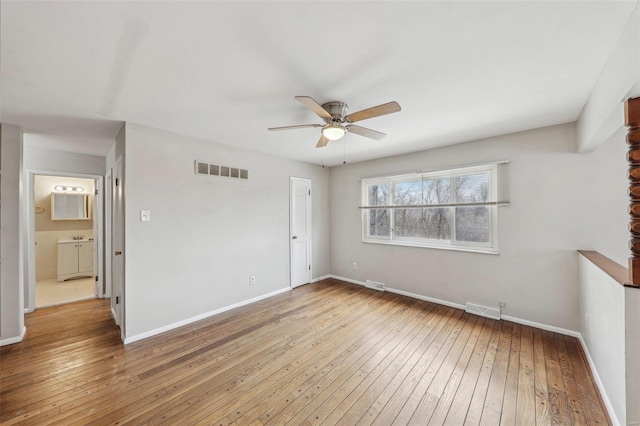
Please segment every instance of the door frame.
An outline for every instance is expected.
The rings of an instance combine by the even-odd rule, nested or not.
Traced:
[[[124,307],[125,301],[125,255],[124,251],[125,241],[125,231],[124,226],[125,222],[124,167],[124,158],[121,154],[117,158],[111,171],[111,194],[110,206],[111,212],[110,217],[111,221],[110,228],[111,232],[109,236],[110,242],[109,265],[111,269],[112,294],[111,301],[111,311],[115,321],[119,327],[122,341],[124,341],[126,336],[125,329],[125,311]],[[121,216],[119,216],[121,223],[116,223],[117,215],[116,211],[119,206],[121,209]],[[120,205],[116,201],[118,195],[118,191],[121,191]],[[116,249],[120,251],[119,262],[115,254]],[[120,190],[116,189],[116,179],[118,179]],[[121,274],[116,270],[119,265],[122,270]],[[117,240],[121,237],[122,241]],[[115,302],[118,297],[118,303]]]
[[[28,281],[27,285],[28,289],[28,304],[27,312],[32,312],[36,309],[35,304],[35,209],[34,201],[35,199],[35,175],[82,178],[94,180],[95,189],[98,189],[98,195],[94,197],[94,219],[97,224],[98,234],[96,235],[94,230],[94,240],[96,255],[98,262],[94,266],[94,271],[98,277],[97,288],[103,290],[98,292],[97,297],[103,298],[109,296],[105,296],[104,257],[104,248],[103,244],[105,239],[104,228],[104,216],[103,212],[104,200],[104,181],[103,176],[91,174],[82,174],[66,172],[39,170],[28,170],[28,177],[29,181],[28,208],[27,255]]]
[[[306,178],[290,177],[290,197],[289,238],[289,250],[290,254],[289,258],[290,266],[289,273],[290,271],[290,287],[294,289],[293,281],[294,275],[293,252],[292,248],[293,234],[292,228],[293,222],[293,209],[294,205],[293,200],[294,196],[293,192],[294,188],[294,182],[301,181],[308,183],[309,192],[306,198],[306,204],[308,217],[307,226],[307,251],[308,261],[311,267],[308,271],[308,283],[311,283],[312,279],[313,262],[311,261],[312,257],[312,196],[312,180]]]

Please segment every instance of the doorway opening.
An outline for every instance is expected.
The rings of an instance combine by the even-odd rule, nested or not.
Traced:
[[[100,272],[102,268],[102,205],[101,194],[102,177],[74,176],[42,173],[32,175],[32,228],[33,254],[30,258],[33,274],[30,284],[29,310],[105,296]]]

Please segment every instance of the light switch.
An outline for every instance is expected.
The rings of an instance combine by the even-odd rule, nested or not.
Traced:
[[[143,222],[149,222],[150,220],[150,211],[142,210],[140,212],[140,221]]]

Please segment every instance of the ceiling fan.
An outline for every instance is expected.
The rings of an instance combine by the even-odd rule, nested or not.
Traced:
[[[349,114],[347,104],[339,101],[328,102],[321,105],[309,96],[297,96],[294,98],[324,120],[324,124],[308,124],[269,128],[268,130],[272,131],[304,128],[321,127],[321,136],[316,146],[317,148],[325,147],[329,141],[341,139],[348,132],[357,134],[371,139],[380,140],[386,136],[386,134],[360,126],[352,124],[359,121],[397,112],[401,111],[400,105],[394,101],[383,104]]]

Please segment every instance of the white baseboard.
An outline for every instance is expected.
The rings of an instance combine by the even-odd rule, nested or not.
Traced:
[[[208,312],[180,321],[135,335],[130,337],[125,337],[123,341],[125,345],[131,343],[180,327],[212,316],[218,314],[265,299],[291,290],[290,286],[254,298],[243,301]]]
[[[23,340],[26,333],[26,327],[23,327],[21,333],[17,336],[5,339],[0,339],[0,346],[4,346],[21,342]]]
[[[621,425],[616,415],[605,388],[603,383],[599,375],[590,353],[581,333],[578,333],[577,337],[579,341],[586,356],[590,369],[592,373],[597,386],[607,410],[611,420],[614,425]]]
[[[421,295],[393,288],[388,287],[384,290],[389,292],[406,296],[413,298],[430,302],[442,305],[460,309],[464,310],[466,306],[460,304],[439,299]]]
[[[358,285],[365,286],[365,282],[347,278],[331,274],[326,277],[328,278],[332,278],[338,280],[347,282]]]
[[[558,327],[518,318],[506,315],[501,315],[501,319],[524,325],[525,325],[574,337],[579,337],[581,336],[579,332]],[[464,310],[465,309],[465,305],[431,297],[393,288],[386,287],[385,291],[388,291],[397,294],[442,305]],[[364,282],[335,275],[330,275],[329,277],[339,280],[364,286],[366,282]]]
[[[518,318],[506,315],[501,315],[501,319],[524,325],[530,326],[536,328],[561,334],[577,338],[581,338],[581,334],[579,332],[571,330],[558,327],[536,322]]]
[[[310,283],[314,283],[333,277],[330,275],[326,275],[324,276],[323,276],[312,279]]]

